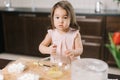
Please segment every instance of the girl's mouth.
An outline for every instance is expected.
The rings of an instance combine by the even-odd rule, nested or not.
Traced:
[[[59,25],[61,27],[64,25]]]

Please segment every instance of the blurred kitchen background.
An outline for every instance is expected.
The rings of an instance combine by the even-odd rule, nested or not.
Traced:
[[[37,59],[49,56],[50,55],[45,55],[41,54],[38,50],[38,46],[39,44],[43,39],[47,32],[47,27],[49,26],[50,22],[50,10],[53,5],[60,0],[10,0],[11,6],[13,9],[8,10],[10,9],[5,8],[5,6],[4,1],[8,1],[6,0],[0,0],[0,58],[6,59],[15,60],[21,57],[29,58],[33,58]],[[116,2],[112,0],[67,0],[72,4],[75,9],[76,14],[78,23],[80,26],[83,44],[84,48],[84,52],[82,56],[81,57],[95,58],[103,60],[109,64],[110,66],[110,73],[119,74],[120,74],[120,69],[117,68],[114,58],[105,46],[105,44],[109,42],[108,37],[108,32],[113,32],[120,31],[120,10],[118,10],[118,6]],[[97,13],[94,11],[96,6],[95,6],[98,1],[102,2],[102,8],[103,12]],[[38,8],[36,9],[33,8]]]
[[[115,1],[111,0],[67,0],[70,1],[75,9],[95,9],[95,5],[97,1],[98,1],[102,2],[103,6],[103,9],[116,9],[117,7],[117,5]],[[11,6],[14,7],[29,7],[44,8],[51,8],[55,2],[56,4],[56,2],[60,0],[10,0],[11,2]],[[5,0],[0,0],[0,7],[4,7],[5,6],[4,3]]]

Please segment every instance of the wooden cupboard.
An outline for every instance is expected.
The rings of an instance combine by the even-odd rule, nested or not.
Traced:
[[[82,57],[92,58],[103,59],[103,53],[104,45],[103,47],[104,43],[104,35],[105,31],[104,26],[104,22],[105,20],[103,16],[77,16],[77,20],[79,25],[80,25],[80,31],[83,44],[83,50],[84,48],[83,53],[81,56]]]
[[[3,13],[2,15],[3,19],[4,29],[5,47],[5,51],[11,53],[21,54],[37,56],[44,57],[49,55],[44,55],[40,54],[39,49],[38,51],[38,47],[40,43],[43,39],[45,36],[47,32],[47,29],[50,24],[50,20],[49,19],[48,14],[41,14],[25,13]]]
[[[46,32],[47,34],[47,29],[50,24],[50,18],[47,16],[50,14],[45,14],[25,13],[3,13],[2,16],[3,18],[5,42],[5,51],[7,52],[21,54],[30,55],[39,56],[39,53],[41,57],[44,57],[44,55],[40,54],[40,52],[38,50],[38,46],[41,41],[42,41],[45,36]],[[80,31],[83,44],[84,50],[82,57],[89,57],[102,59],[103,57],[103,46],[104,42],[103,38],[104,32],[104,17],[100,16],[84,16],[84,18],[81,18],[81,16],[77,16],[77,21],[80,26]]]
[[[4,46],[5,52],[11,53],[28,55],[44,57],[48,56],[50,55],[44,55],[39,52],[38,47],[40,43],[44,38],[47,32],[48,26],[50,26],[50,22],[49,13],[27,13],[13,12],[9,13],[7,12],[1,14],[3,24],[4,40]],[[90,15],[77,15],[77,21],[80,26],[80,31],[84,49],[83,53],[81,57],[94,58],[101,59],[105,61],[110,64],[115,64],[115,62],[111,54],[105,46],[105,44],[109,42],[107,33],[110,32],[120,31],[120,17],[116,16],[112,16]]]
[[[120,17],[118,16],[107,16],[106,19],[106,32],[105,39],[105,43],[109,43],[108,34],[109,32],[113,33],[117,31],[120,31]],[[112,65],[116,65],[115,61],[112,55],[106,47],[104,51],[105,55],[105,60],[108,64]]]
[[[4,50],[4,39],[3,34],[3,30],[2,17],[0,13],[0,52],[3,52]]]

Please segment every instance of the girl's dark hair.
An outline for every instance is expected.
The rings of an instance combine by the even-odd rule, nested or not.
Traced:
[[[69,15],[71,19],[70,23],[70,27],[75,29],[79,29],[80,28],[78,24],[77,23],[75,13],[73,8],[71,4],[67,1],[59,1],[61,2],[57,2],[53,7],[51,11],[51,26],[48,28],[53,29],[55,28],[54,24],[53,15],[54,17],[54,12],[56,8],[60,7],[66,10],[66,11],[68,15],[68,17]]]

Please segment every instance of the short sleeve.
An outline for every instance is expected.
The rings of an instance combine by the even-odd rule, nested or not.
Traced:
[[[80,33],[79,30],[76,30],[74,34],[74,38],[78,37],[76,36],[81,34]]]
[[[47,31],[50,36],[52,36],[52,29],[50,29]]]

